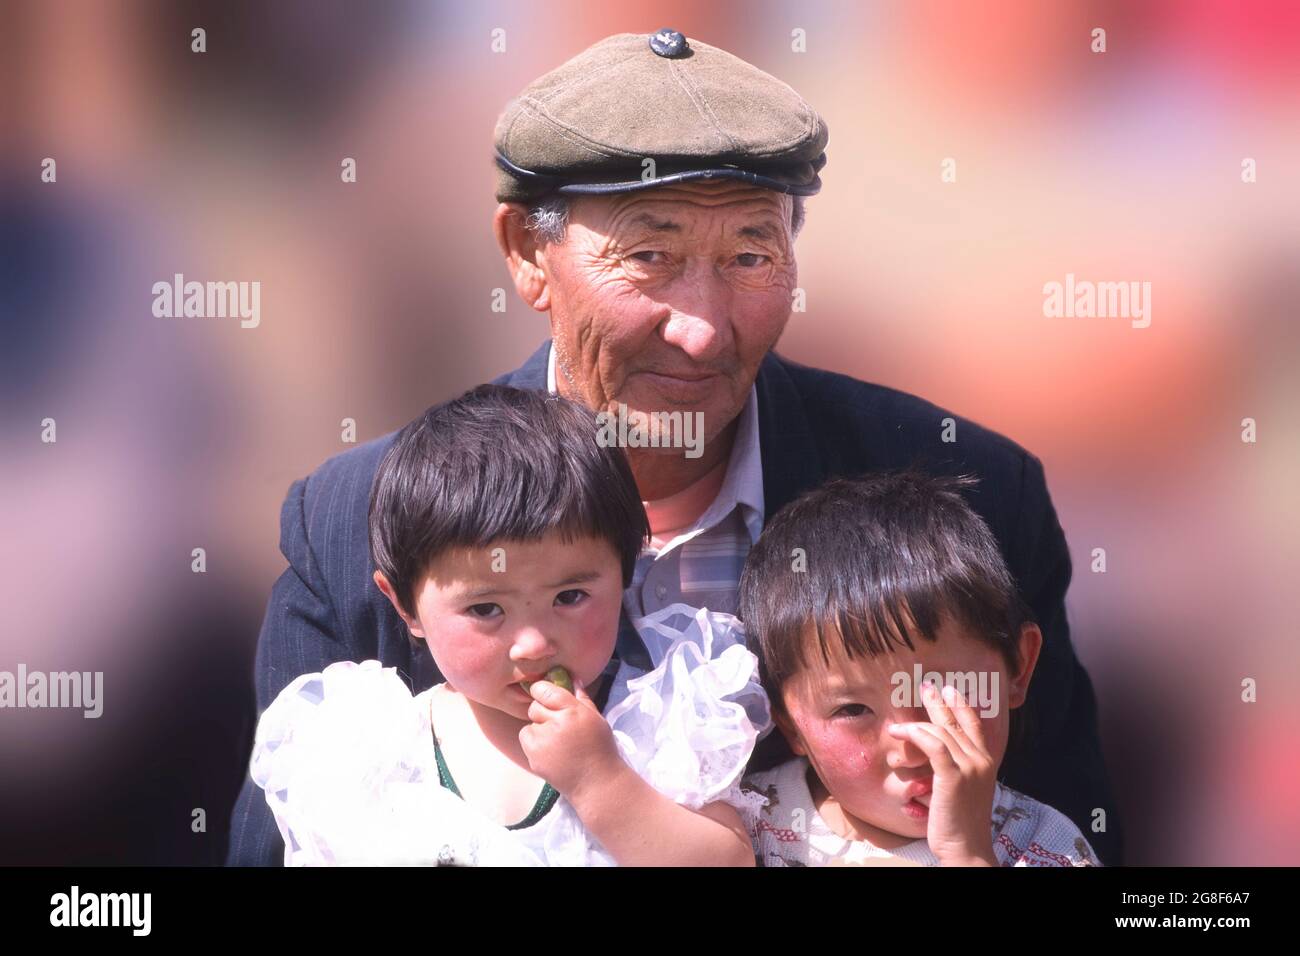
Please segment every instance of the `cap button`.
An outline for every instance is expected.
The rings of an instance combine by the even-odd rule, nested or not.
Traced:
[[[688,49],[686,39],[682,33],[672,29],[664,28],[651,35],[649,39],[649,45],[653,52],[660,56],[668,58],[679,56]]]

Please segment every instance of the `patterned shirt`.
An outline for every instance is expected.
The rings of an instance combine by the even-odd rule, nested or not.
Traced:
[[[752,806],[742,810],[758,864],[768,866],[884,865],[941,865],[924,838],[887,851],[865,841],[851,841],[835,833],[817,811],[808,782],[809,765],[805,757],[798,757],[770,770],[747,775],[741,789],[757,796]],[[1087,840],[1070,820],[1052,808],[999,783],[995,787],[991,831],[995,856],[1001,866],[1084,866],[1100,864]]]

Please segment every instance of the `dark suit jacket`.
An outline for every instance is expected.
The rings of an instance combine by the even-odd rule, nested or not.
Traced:
[[[919,465],[936,474],[974,473],[983,480],[968,498],[995,533],[1011,570],[1041,625],[1045,642],[1023,711],[1031,736],[1009,746],[1000,777],[1008,785],[1062,811],[1080,827],[1104,862],[1119,863],[1122,837],[1099,744],[1094,692],[1071,644],[1063,601],[1071,575],[1071,559],[1037,459],[1008,439],[908,394],[792,363],[771,352],[762,363],[756,382],[766,515],[830,477]],[[411,642],[405,625],[373,583],[367,531],[369,496],[373,475],[395,432],[331,458],[289,490],[281,514],[281,549],[290,564],[273,588],[256,651],[256,690],[259,716],[292,679],[337,661],[376,658],[400,671],[417,694],[442,680],[428,652]],[[275,865],[283,863],[283,843],[262,791],[246,777],[233,814],[228,864]],[[546,387],[548,341],[518,370],[495,380],[499,383],[540,390]],[[791,756],[778,731],[759,744],[750,768],[764,769]],[[1093,808],[1105,808],[1107,831],[1091,832]],[[620,639],[616,652],[629,660],[645,651]],[[940,440],[946,416],[956,421],[956,442]]]

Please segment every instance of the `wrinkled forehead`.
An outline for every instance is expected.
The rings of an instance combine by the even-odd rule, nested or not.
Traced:
[[[577,197],[571,205],[571,221],[603,234],[622,238],[644,234],[687,237],[699,234],[720,232],[778,241],[789,238],[793,199],[788,194],[727,180],[708,180],[702,182],[668,185],[631,193]]]

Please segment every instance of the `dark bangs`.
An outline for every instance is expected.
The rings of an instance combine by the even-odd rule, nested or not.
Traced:
[[[769,522],[747,560],[740,587],[740,613],[757,646],[765,685],[777,706],[785,683],[808,664],[809,630],[824,661],[829,662],[831,640],[839,642],[847,657],[876,656],[903,646],[915,651],[915,634],[933,642],[945,616],[950,616],[1000,653],[1013,673],[1019,669],[1019,631],[1028,614],[991,531],[960,494],[978,483],[973,477],[937,477],[911,471],[834,480],[787,505]],[[801,552],[807,569],[800,570]]]
[[[649,533],[648,522],[629,464],[622,449],[598,445],[595,413],[578,403],[540,392],[484,384],[447,403],[433,408],[401,430],[380,464],[372,488],[369,513],[370,549],[375,567],[386,575],[407,614],[414,616],[414,593],[432,561],[449,549],[483,547],[502,540],[535,541],[557,531],[568,541],[588,536],[608,541],[620,558],[625,588],[629,585],[641,548]]]

